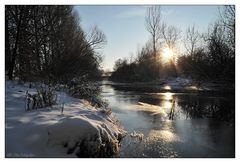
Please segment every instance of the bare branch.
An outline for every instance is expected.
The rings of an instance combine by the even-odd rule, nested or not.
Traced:
[[[87,37],[87,41],[89,46],[94,49],[99,49],[104,48],[102,47],[106,44],[107,40],[106,42],[106,37],[104,33],[96,26],[94,26],[91,30],[89,35]]]
[[[200,36],[198,30],[194,27],[196,26],[191,26],[193,27],[189,27],[186,32],[186,37],[184,41],[184,44],[188,54],[192,56],[192,55],[196,49],[197,45],[198,41],[199,43]]]
[[[161,7],[159,6],[153,6],[149,8],[148,7],[147,13],[145,19],[145,23],[147,31],[151,34],[153,43],[153,49],[155,56],[156,54],[156,45],[158,42],[161,36],[160,37],[161,31]]]
[[[168,48],[172,49],[176,44],[180,37],[180,33],[182,32],[175,27],[173,26],[168,26],[165,24],[163,24],[161,29],[162,35],[166,44],[168,47]]]

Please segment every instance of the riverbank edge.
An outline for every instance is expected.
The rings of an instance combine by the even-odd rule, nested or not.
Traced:
[[[192,80],[190,84],[183,84],[175,85],[171,86],[171,83],[168,82],[168,80],[163,80],[159,82],[154,81],[152,82],[116,82],[109,80],[106,83],[100,83],[106,85],[110,85],[118,89],[127,89],[130,91],[148,91],[148,90],[157,92],[162,93],[168,92],[183,93],[211,93],[230,94],[235,94],[235,85],[222,84],[211,82],[204,82],[200,84]]]
[[[26,117],[30,119],[35,118],[39,120],[34,122],[35,123],[40,122],[46,124],[48,123],[47,119],[49,119],[49,123],[47,126],[48,133],[47,144],[51,145],[43,148],[55,148],[61,152],[65,149],[67,149],[67,153],[62,153],[63,156],[57,151],[51,156],[51,154],[47,154],[45,157],[42,153],[38,155],[38,153],[27,156],[26,157],[38,158],[47,157],[58,157],[54,155],[57,153],[60,157],[74,157],[74,151],[70,152],[68,151],[73,149],[71,139],[68,144],[61,147],[62,141],[66,139],[64,138],[69,137],[70,132],[65,133],[62,131],[53,133],[54,138],[63,132],[66,137],[58,137],[57,142],[49,142],[49,133],[56,129],[61,128],[69,129],[65,124],[74,122],[76,125],[85,122],[90,128],[89,132],[86,126],[83,131],[79,125],[76,127],[79,129],[87,135],[88,135],[94,139],[101,140],[104,142],[104,139],[111,139],[106,142],[102,144],[98,142],[98,144],[93,146],[97,148],[90,148],[85,150],[87,151],[90,150],[95,152],[100,150],[97,149],[102,149],[101,153],[101,157],[115,157],[118,155],[121,146],[120,144],[122,139],[126,136],[126,132],[123,128],[119,123],[119,121],[103,108],[94,107],[90,105],[89,101],[82,99],[77,99],[67,94],[63,91],[57,91],[57,95],[61,96],[60,94],[64,93],[67,98],[67,102],[60,101],[50,107],[44,108],[39,108],[35,110],[29,111],[24,110],[24,106],[17,105],[13,108],[18,112],[20,113],[15,119],[16,126],[9,127],[9,124],[13,124],[12,118],[8,118],[13,116],[8,112],[8,107],[12,108],[8,106],[7,101],[11,102],[12,98],[14,103],[16,101],[23,103],[24,95],[25,97],[26,89],[33,93],[37,93],[34,87],[29,88],[33,83],[26,82],[23,84],[18,81],[13,81],[5,80],[5,129],[6,137],[8,134],[8,130],[13,128],[17,128],[20,123],[16,123],[18,120],[19,122]],[[19,145],[12,141],[6,142],[5,147],[6,152],[5,157],[9,158],[22,157],[26,156],[12,152],[9,153],[7,145],[16,146],[18,147],[21,143],[24,143],[24,139]],[[93,143],[93,140],[83,137],[84,144],[88,144]],[[84,113],[82,114],[78,114],[74,116],[74,108],[77,108]],[[21,147],[21,151],[23,154],[25,149],[27,154],[28,152],[27,146],[25,147]],[[96,157],[91,154],[84,153],[84,157]],[[22,123],[22,124],[26,123],[26,128],[24,126],[24,131],[28,126],[32,125],[26,122]],[[64,103],[64,112],[61,114],[62,103]],[[95,138],[96,134],[100,134],[101,138]],[[41,133],[40,137],[44,136],[45,138],[46,133]],[[77,157],[81,157],[79,153],[75,153]],[[104,134],[109,138],[104,138],[102,134]],[[49,114],[46,120],[46,113]],[[72,106],[70,105],[78,105],[78,107]],[[63,121],[64,116],[67,121]],[[74,128],[71,132],[73,131],[77,134],[75,130]],[[106,155],[102,152],[106,150]],[[42,142],[41,145],[46,144],[46,143]],[[7,96],[11,96],[9,100]],[[16,131],[16,135],[20,135]],[[107,149],[103,149],[106,145]],[[34,142],[39,145],[39,142]],[[80,143],[79,142],[74,144],[76,145]],[[9,92],[12,95],[8,95]],[[17,99],[14,99],[16,95]],[[79,138],[79,135],[75,136]],[[74,148],[78,148],[75,145]],[[113,154],[110,156],[109,153]],[[68,100],[73,100],[71,102]],[[28,117],[33,115],[33,117]],[[51,122],[54,121],[54,124]],[[28,135],[24,135],[27,137]],[[58,148],[62,148],[61,150]]]

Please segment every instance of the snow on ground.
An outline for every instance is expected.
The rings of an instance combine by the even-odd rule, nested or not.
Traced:
[[[166,85],[170,86],[172,88],[176,88],[190,86],[192,84],[192,80],[190,79],[183,78],[179,77],[171,79],[170,79],[166,81]]]
[[[197,91],[201,91],[204,89],[197,84],[192,79],[188,78],[176,77],[178,78],[171,78],[165,81],[165,85],[164,83],[163,88],[165,90],[184,90],[195,91],[199,90]]]
[[[119,141],[123,136],[124,131],[116,125],[115,120],[110,116],[106,115],[102,109],[96,109],[83,100],[73,98],[62,92],[58,92],[58,97],[57,104],[52,107],[29,111],[25,111],[25,100],[26,90],[32,93],[37,92],[33,88],[29,89],[26,85],[18,85],[6,80],[5,91],[5,151],[6,157],[76,157],[76,153],[80,157],[109,157],[118,152]],[[61,114],[62,103],[64,103],[64,109],[63,114]]]

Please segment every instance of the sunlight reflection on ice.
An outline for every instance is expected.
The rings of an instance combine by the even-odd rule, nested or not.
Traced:
[[[169,92],[167,92],[163,94],[164,96],[165,101],[166,100],[170,100],[173,99],[173,93]]]
[[[157,141],[172,142],[178,142],[182,141],[180,137],[175,133],[173,132],[171,128],[172,128],[172,121],[166,121],[166,124],[165,122],[164,127],[160,130],[151,130],[148,135],[148,138],[153,141]]]
[[[161,102],[161,106],[166,109],[168,109],[172,108],[173,100],[173,93],[169,92],[167,92],[162,95],[164,95],[163,99],[164,97],[164,101]]]
[[[167,142],[177,142],[181,141],[179,137],[180,136],[178,136],[172,132],[168,130],[151,130],[148,136],[149,136],[150,139],[156,141],[161,140]]]
[[[172,102],[170,101],[163,101],[162,103],[162,107],[165,109],[169,109],[172,108]]]
[[[153,115],[159,115],[163,118],[166,118],[168,114],[174,106],[173,107],[174,100],[174,96],[173,98],[174,93],[168,92],[164,93],[161,93],[162,97],[162,98],[161,102],[157,105],[154,105],[142,102],[137,102],[139,103],[128,106],[128,108],[135,109],[139,110],[137,111],[142,111],[151,113]]]
[[[139,101],[137,105],[131,105],[131,107],[140,111],[148,112],[152,114],[153,115],[157,115],[157,114],[163,117],[166,117],[167,115],[167,114],[164,109],[165,108],[160,107],[162,106],[155,105],[151,105],[146,103],[140,102]]]

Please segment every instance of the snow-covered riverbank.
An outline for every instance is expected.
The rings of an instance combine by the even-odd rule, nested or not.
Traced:
[[[18,85],[6,80],[5,91],[5,153],[6,157],[84,157],[111,157],[117,154],[119,150],[119,142],[124,135],[124,131],[118,126],[116,120],[111,116],[106,114],[104,110],[100,108],[95,108],[89,105],[86,101],[70,97],[65,92],[57,92],[58,95],[57,104],[52,107],[29,111],[25,111],[25,99],[26,91],[35,92],[34,88],[29,89],[27,85]],[[64,110],[63,114],[61,113],[62,103],[64,103]]]

